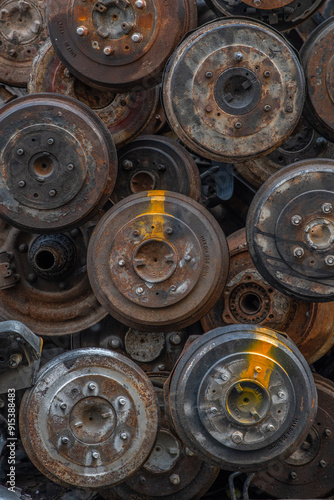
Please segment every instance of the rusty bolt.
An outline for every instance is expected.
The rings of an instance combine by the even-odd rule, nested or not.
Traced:
[[[83,426],[83,422],[79,421],[75,423],[74,426],[74,427],[79,428]]]
[[[26,252],[28,250],[28,246],[25,244],[21,244],[19,247],[19,251],[22,253]]]
[[[65,445],[67,445],[69,442],[69,438],[65,436],[61,438],[61,443]]]
[[[144,476],[140,476],[139,478],[139,482],[142,484],[145,484],[146,482],[146,478]]]
[[[278,397],[281,399],[284,399],[285,397],[285,395],[283,391],[279,391],[278,393]]]
[[[231,437],[234,444],[240,444],[243,440],[243,436],[241,432],[237,431],[233,433]]]
[[[77,238],[75,237],[79,236],[79,230],[76,228],[72,230],[71,231],[70,233],[73,238]]]
[[[309,450],[311,446],[309,442],[305,441],[304,441],[301,447],[304,451],[305,451]]]
[[[190,456],[194,456],[194,454],[187,446],[185,450],[186,455],[192,457]]]
[[[233,57],[234,57],[234,61],[238,63],[243,61],[243,57],[244,58],[242,53],[240,52],[236,52]]]
[[[177,286],[173,285],[170,287],[170,291],[173,292],[175,292],[177,288],[175,287]]]
[[[79,26],[76,31],[79,36],[87,35],[88,34],[88,30],[87,27],[83,26]]]
[[[24,150],[21,148],[20,147],[17,151],[17,154],[20,156],[24,154]]]
[[[67,165],[67,170],[72,171],[74,168],[74,164],[71,163]]]
[[[255,369],[256,372],[259,373],[263,370],[262,369],[260,366],[256,366]]]
[[[172,474],[169,479],[169,480],[171,484],[177,486],[175,485],[179,485],[181,480],[180,481],[180,476],[177,474]]]
[[[265,78],[269,78],[271,74],[270,71],[266,70],[263,74]]]
[[[212,106],[208,105],[207,105],[205,109],[207,113],[211,113],[212,111]]]
[[[133,163],[129,160],[124,160],[122,164],[122,166],[125,170],[129,170],[133,168]]]
[[[324,468],[327,466],[327,462],[324,460],[320,460],[319,463],[320,466]]]
[[[34,273],[30,273],[29,275],[28,273],[27,280],[28,282],[32,283],[36,281],[37,277],[38,276]]]
[[[88,384],[88,389],[92,391],[96,389],[97,387],[95,383],[92,382]]]
[[[118,401],[121,406],[124,406],[126,403],[126,399],[124,397],[120,397]]]
[[[115,339],[112,339],[109,343],[110,347],[114,349],[119,349],[121,344],[119,339],[113,338]]]
[[[128,433],[126,432],[122,432],[120,435],[121,439],[123,440],[127,440],[128,438]]]
[[[165,365],[163,364],[159,364],[158,367],[159,372],[160,371],[164,371],[165,369]]]
[[[10,368],[14,369],[17,368],[22,361],[22,355],[18,353],[17,353],[10,355],[9,361],[8,363]]]
[[[92,453],[92,457],[95,459],[98,459],[100,455],[99,454],[97,451],[93,451]]]
[[[193,258],[189,255],[188,254],[185,258],[186,263],[187,262],[190,262],[192,259]]]
[[[136,290],[136,294],[138,295],[142,295],[144,293],[144,289],[142,287],[138,287]]]
[[[143,36],[141,33],[137,33],[137,32],[133,34],[131,38],[133,42],[138,43],[142,42]]]
[[[303,218],[299,215],[293,215],[291,219],[291,223],[296,226],[297,226],[301,223],[302,219]]]
[[[138,9],[142,9],[146,7],[146,2],[143,0],[136,0],[135,5]]]
[[[224,373],[221,374],[221,379],[225,381],[227,381],[229,377]]]
[[[173,229],[169,227],[166,229],[166,233],[170,235],[173,233]]]
[[[49,191],[49,196],[52,197],[56,196],[57,192],[55,189],[53,189]]]
[[[215,407],[211,407],[210,409],[210,413],[213,414],[217,414],[218,413],[218,409]]]
[[[133,236],[138,237],[140,234],[139,230],[134,230],[133,232]]]
[[[72,77],[71,76],[71,74],[68,68],[65,68],[64,71],[64,75],[68,78]]]
[[[297,258],[302,258],[304,256],[304,252],[303,248],[299,247],[295,247],[293,251],[293,255]]]
[[[295,480],[297,479],[297,473],[293,471],[291,471],[289,475],[290,479]]]
[[[316,142],[316,146],[319,148],[323,148],[327,147],[328,143],[328,142],[324,137],[321,137],[317,138]]]
[[[158,170],[161,172],[165,172],[166,170],[166,166],[161,164],[158,166]]]
[[[234,126],[235,126],[236,129],[240,129],[242,126],[241,122],[236,122]]]
[[[171,334],[170,340],[171,344],[175,345],[179,345],[180,344],[182,340],[180,335],[176,333],[175,332],[172,336]]]
[[[213,75],[211,71],[207,71],[205,75],[207,79],[208,78],[211,78]]]
[[[271,111],[271,106],[269,105],[265,105],[264,107],[264,111],[267,112]]]
[[[54,143],[54,139],[53,138],[49,138],[47,141],[48,146],[49,145],[53,145]]]
[[[66,410],[67,406],[67,404],[63,402],[63,403],[60,404],[60,408],[63,410]]]
[[[325,262],[327,266],[333,266],[334,264],[334,256],[330,255],[328,255],[327,257],[326,255]]]
[[[253,3],[255,7],[260,7],[261,5],[261,0],[254,0]]]
[[[326,436],[330,436],[332,432],[331,431],[329,428],[326,428],[324,431],[324,432]]]
[[[125,261],[122,259],[120,259],[118,263],[119,267],[124,267],[125,265]]]
[[[275,430],[275,429],[274,425],[270,424],[267,426],[267,430],[270,432],[274,432]]]
[[[330,213],[331,211],[332,213],[333,207],[331,203],[324,203],[321,208],[322,211],[326,214]]]
[[[103,51],[105,55],[107,55],[108,56],[113,54],[114,53],[113,49],[109,46],[105,47]]]

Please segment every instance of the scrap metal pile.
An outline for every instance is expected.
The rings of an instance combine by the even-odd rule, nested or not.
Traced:
[[[87,500],[330,498],[334,490],[334,0],[179,0],[0,0],[0,499]]]

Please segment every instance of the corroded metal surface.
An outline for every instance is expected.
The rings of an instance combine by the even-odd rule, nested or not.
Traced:
[[[227,238],[230,254],[230,271],[226,286],[219,300],[211,311],[200,320],[205,332],[221,326],[243,323],[269,327],[287,334],[296,345],[309,364],[313,363],[327,353],[334,344],[334,306],[330,304],[314,303],[301,301],[281,293],[264,280],[253,264],[247,246],[245,230],[240,230]]]
[[[163,0],[147,0],[139,2],[132,0],[111,1],[107,0],[88,0],[83,3],[79,0],[72,0],[69,7],[68,0],[48,0],[48,26],[53,44],[59,57],[74,75],[86,83],[99,87],[109,87],[119,91],[139,85],[147,88],[157,85],[161,78],[161,73],[166,62],[177,44],[187,31],[196,27],[197,11],[195,0],[179,0],[175,2],[167,2]]]
[[[315,382],[318,395],[318,409],[314,424],[311,428],[305,440],[294,453],[284,461],[280,461],[273,463],[268,471],[264,471],[256,475],[253,482],[258,489],[276,498],[296,498],[300,499],[321,498],[327,498],[334,493],[334,464],[333,457],[334,447],[333,443],[334,435],[334,421],[333,417],[334,399],[334,382],[315,374]]]
[[[258,189],[272,175],[285,166],[287,166],[294,162],[314,158],[334,158],[334,143],[325,139],[302,117],[296,128],[284,144],[283,144],[274,151],[265,157],[234,164],[236,169],[250,184]]]
[[[55,336],[74,333],[91,326],[105,317],[107,313],[100,305],[93,293],[88,280],[86,265],[87,248],[90,236],[93,229],[89,224],[67,233],[47,235],[31,234],[9,226],[4,221],[0,221],[0,249],[5,248],[11,254],[11,265],[15,266],[18,279],[16,285],[7,289],[0,290],[0,316],[4,319],[14,319],[23,322],[35,333],[40,335]]]
[[[312,374],[306,362],[294,344],[287,338],[271,330],[250,325],[237,325],[216,329],[201,336],[194,340],[179,359],[170,381],[169,410],[176,430],[181,438],[190,449],[206,462],[228,470],[254,471],[266,467],[276,459],[289,456],[305,438],[316,414],[317,396]]]
[[[218,16],[226,15],[229,16],[236,16],[241,15],[254,18],[266,23],[281,31],[287,31],[301,24],[316,13],[319,8],[324,5],[326,0],[234,0],[206,0],[207,4],[215,11]]]
[[[117,172],[116,150],[109,132],[103,122],[85,105],[69,97],[52,94],[35,94],[12,101],[0,110],[0,146],[1,150],[0,205],[0,215],[10,223],[27,231],[42,232],[49,232],[72,228],[89,220],[104,206],[110,195],[115,183]]]
[[[119,203],[102,218],[93,234],[88,251],[88,272],[90,281],[97,298],[110,314],[131,327],[146,331],[169,331],[192,324],[202,317],[215,303],[224,287],[227,276],[229,259],[225,235],[212,216],[200,205],[189,197],[167,191],[150,191],[146,193],[131,196]]]
[[[305,116],[309,119],[311,124],[315,126],[322,134],[330,140],[334,140],[334,121],[333,117],[334,113],[334,60],[332,50],[334,39],[334,19],[330,18],[315,29],[311,34],[301,49],[301,54],[302,62],[305,72],[308,94],[306,102]]]
[[[243,18],[222,19],[207,24],[192,33],[180,44],[166,66],[163,85],[163,96],[166,115],[174,131],[189,148],[196,153],[210,159],[220,161],[235,161],[267,154],[285,141],[298,122],[304,105],[304,78],[301,66],[294,50],[280,34],[261,23]]]
[[[65,66],[60,62],[50,41],[47,40],[33,61],[28,85],[29,93],[37,93],[50,92],[69,96],[79,100],[91,108],[104,121],[112,136],[115,144],[118,148],[123,146],[141,134],[150,123],[156,121],[160,102],[158,87],[146,90],[123,93],[115,93],[109,90],[99,91],[82,82],[73,76]]]
[[[130,195],[150,190],[166,190],[178,192],[199,201],[201,193],[201,182],[199,172],[195,162],[190,153],[182,146],[175,141],[166,137],[146,136],[142,136],[118,152],[119,167],[117,181],[117,187],[111,197],[112,201],[117,202],[125,198]]]
[[[158,422],[158,410],[152,383],[140,368],[122,355],[102,349],[87,348],[63,353],[43,367],[33,388],[25,393],[20,410],[20,430],[23,443],[28,455],[37,468],[50,479],[62,485],[93,489],[119,483],[139,469],[146,460],[152,450],[156,437]]]
[[[46,0],[0,0],[0,7],[0,82],[20,87],[25,87],[28,81],[31,64],[33,59],[41,44],[47,37],[46,14]]]
[[[253,200],[248,214],[247,225],[247,238],[249,251],[254,264],[265,280],[284,293],[306,300],[324,302],[333,301],[334,291],[334,247],[334,223],[333,219],[334,203],[334,160],[317,159],[300,162],[287,167],[274,174],[260,189]]]

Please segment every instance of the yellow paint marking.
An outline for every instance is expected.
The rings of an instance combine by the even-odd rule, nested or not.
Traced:
[[[147,197],[148,195],[149,202],[147,207],[147,211],[137,216],[138,219],[146,215],[152,215],[152,222],[151,226],[148,232],[145,226],[145,222],[143,219],[141,226],[146,232],[144,239],[154,238],[156,239],[165,240],[165,230],[164,226],[165,222],[164,215],[166,215],[165,208],[165,191],[161,190],[157,190],[153,191],[149,191]]]

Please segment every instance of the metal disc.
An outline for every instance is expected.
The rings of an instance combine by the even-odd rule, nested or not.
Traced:
[[[314,15],[321,6],[323,6],[326,0],[303,0],[303,3],[299,0],[209,0],[205,0],[210,8],[219,16],[238,16],[242,15],[254,18],[267,24],[280,31],[287,31],[292,29],[301,24],[306,20]]]
[[[0,7],[0,82],[19,87],[25,87],[28,81],[31,64],[33,59],[41,44],[47,38],[46,13],[46,0],[0,0]]]
[[[227,277],[229,257],[224,233],[209,212],[190,198],[176,193],[161,191],[150,191],[129,197],[117,204],[102,218],[93,234],[88,251],[88,274],[93,289],[98,299],[110,314],[127,325],[140,330],[149,331],[169,331],[193,324],[211,308],[221,293]]]
[[[189,35],[178,47],[169,61],[164,74],[163,93],[165,112],[172,128],[186,146],[197,154],[213,160],[231,162],[267,154],[285,141],[298,122],[303,108],[305,93],[303,72],[297,56],[291,46],[280,34],[261,23],[244,18],[222,19],[207,24]]]
[[[177,44],[187,31],[196,27],[197,11],[195,0],[181,0],[175,3],[170,3],[163,0],[122,0],[118,1],[100,0],[86,0],[83,4],[82,0],[60,0],[56,2],[49,0],[47,6],[49,32],[53,44],[60,59],[76,77],[88,84],[102,88],[107,87],[122,91],[127,88],[133,88],[139,85],[147,89],[160,83],[163,67]]]
[[[141,136],[119,151],[119,167],[117,181],[117,186],[111,197],[112,201],[117,202],[132,194],[136,194],[143,191],[154,190],[167,190],[177,192],[199,201],[201,193],[201,182],[198,168],[193,158],[188,151],[175,141],[169,138],[152,136]]]
[[[269,327],[287,334],[296,345],[309,364],[314,363],[329,351],[334,344],[334,304],[316,303],[301,301],[281,293],[264,280],[255,267],[251,259],[247,246],[245,230],[243,229],[233,234],[227,238],[230,254],[230,271],[226,286],[220,298],[211,311],[200,320],[205,332],[215,328],[231,324],[250,324]]]
[[[322,134],[330,140],[334,141],[334,121],[333,117],[334,109],[334,57],[332,53],[332,48],[334,41],[334,19],[330,18],[317,27],[312,33],[304,44],[301,50],[301,55],[302,63],[304,68],[308,92],[306,103],[305,116]]]
[[[265,157],[234,164],[234,166],[240,175],[252,185],[258,189],[269,177],[282,168],[289,165],[294,162],[315,158],[334,158],[334,143],[327,140],[316,131],[306,120],[303,115],[297,126],[285,143],[284,143],[274,151]]]
[[[306,362],[294,344],[287,338],[271,330],[250,325],[236,325],[217,329],[200,336],[187,348],[179,359],[170,381],[169,410],[175,427],[180,437],[188,447],[206,462],[228,470],[252,471],[267,467],[273,460],[290,455],[305,437],[316,413],[317,397],[312,374]]]
[[[334,464],[333,457],[334,421],[333,416],[334,394],[334,386],[333,382],[316,374],[314,378],[318,395],[318,409],[315,421],[304,441],[294,453],[284,461],[278,461],[272,464],[269,469],[256,475],[253,481],[255,487],[276,498],[296,498],[300,499],[319,498],[327,498],[334,492]]]
[[[107,312],[100,305],[92,291],[87,275],[86,262],[88,242],[92,229],[88,224],[72,231],[59,234],[41,235],[24,232],[7,225],[4,221],[0,221],[0,249],[5,249],[11,257],[10,266],[15,269],[17,280],[16,284],[10,288],[0,290],[0,316],[4,319],[13,319],[23,322],[36,334],[46,336],[56,336],[76,333],[95,324],[106,316]]]
[[[0,109],[0,149],[1,153],[0,204],[0,215],[10,223],[27,231],[40,232],[53,232],[74,227],[92,218],[98,210],[102,208],[108,199],[114,186],[117,174],[116,151],[110,133],[102,121],[85,105],[69,97],[52,94],[38,94],[16,99]]]
[[[88,106],[104,121],[112,136],[116,147],[122,147],[142,133],[146,127],[155,117],[159,104],[159,87],[146,90],[123,93],[115,93],[110,90],[99,91],[74,77],[58,58],[50,40],[47,40],[33,61],[28,87],[29,93],[50,92],[69,96],[79,100]]]
[[[20,410],[20,429],[22,441],[28,456],[37,468],[51,480],[65,486],[93,489],[121,482],[140,468],[150,454],[156,438],[158,422],[158,410],[152,383],[140,368],[122,355],[103,349],[86,348],[67,352],[55,358],[43,367],[33,388],[25,393]]]
[[[247,238],[250,254],[255,266],[266,281],[282,292],[300,299],[318,302],[327,302],[334,299],[334,181],[334,160],[317,159],[297,163],[283,169],[272,176],[260,189],[253,200],[248,214],[247,227]]]

